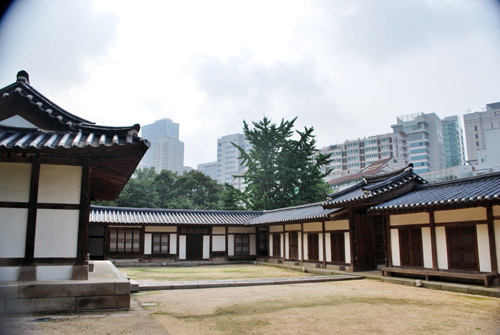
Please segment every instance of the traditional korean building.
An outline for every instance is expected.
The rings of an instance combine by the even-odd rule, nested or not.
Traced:
[[[88,233],[90,200],[113,200],[118,196],[149,146],[148,142],[138,137],[139,125],[128,127],[110,127],[100,126],[66,111],[49,100],[30,85],[28,75],[25,71],[19,71],[16,82],[0,90],[0,281],[31,281],[88,279],[88,269],[86,258],[88,251]]]
[[[487,286],[493,281],[498,279],[498,272],[500,257],[500,172],[481,176],[433,184],[417,185],[409,193],[373,206],[369,211],[371,217],[385,217],[388,259],[387,266],[381,270],[387,275],[394,274],[414,276],[427,279],[443,277],[454,280],[472,280],[481,281]]]

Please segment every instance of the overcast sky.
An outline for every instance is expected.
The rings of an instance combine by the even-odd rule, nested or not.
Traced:
[[[297,0],[201,1],[113,1],[21,0],[14,3],[0,23],[0,88],[14,82],[17,71],[23,69],[29,72],[32,85],[55,103],[72,113],[103,125],[115,126],[151,123],[165,116],[180,124],[180,140],[185,143],[185,165],[197,168],[197,164],[216,160],[216,141],[219,136],[242,132],[242,121],[258,121],[265,115],[277,122],[298,116],[297,127],[314,126],[319,147],[361,137],[391,132],[397,116],[416,112],[435,113],[442,117],[480,110],[488,103],[500,101],[500,3],[492,0],[367,0],[303,1]]]

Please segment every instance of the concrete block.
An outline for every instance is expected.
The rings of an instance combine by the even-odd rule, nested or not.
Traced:
[[[37,276],[36,266],[24,266],[22,267],[21,267],[19,276],[18,281],[35,281]]]
[[[0,314],[6,313],[5,312],[5,300],[0,300]]]
[[[39,298],[62,297],[88,296],[107,295],[113,295],[115,291],[114,283],[73,283],[69,282],[63,283],[30,284],[20,285],[19,290],[19,298]]]
[[[443,290],[451,291],[452,292],[465,293],[469,293],[469,287],[464,285],[458,285],[447,283],[445,283],[441,285]]]
[[[88,280],[89,267],[88,265],[84,265],[82,266],[73,266],[72,273],[72,280]]]
[[[497,289],[491,289],[483,287],[478,287],[470,286],[472,287],[468,287],[468,293],[470,294],[486,296],[490,297],[494,297],[499,298],[500,296],[500,291]]]
[[[430,282],[424,281],[423,283],[423,287],[431,289],[440,290],[442,289],[441,283],[435,282]]]
[[[75,307],[76,305],[76,310],[82,310],[105,309],[114,309],[119,308],[119,302],[123,306],[126,306],[125,301],[128,296],[128,306],[130,306],[130,295],[126,295],[120,296],[110,295],[112,296],[106,296],[84,297],[77,297]],[[123,307],[121,308],[127,308]]]
[[[130,280],[130,292],[138,292],[139,290],[139,284],[134,280]]]
[[[130,294],[126,295],[120,295],[116,296],[116,307],[120,309],[129,308],[130,308]]]
[[[18,293],[19,285],[0,285],[0,299],[17,299],[18,297]]]
[[[129,294],[131,289],[129,281],[126,281],[122,282],[115,282],[114,294],[119,295],[125,294]]]
[[[66,297],[64,298],[53,298],[31,299],[25,299],[5,300],[5,313],[10,313],[14,314],[25,313],[49,312],[70,311],[75,310],[75,297]]]

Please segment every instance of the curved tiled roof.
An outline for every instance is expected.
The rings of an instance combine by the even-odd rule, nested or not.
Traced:
[[[134,225],[135,224],[160,225],[192,224],[195,225],[246,225],[252,219],[262,214],[260,211],[240,211],[218,210],[199,210],[177,209],[159,209],[137,208],[91,206],[89,222],[92,223],[118,224]]]
[[[432,184],[418,185],[409,193],[370,208],[369,212],[385,212],[407,210],[416,210],[424,208],[461,206],[471,204],[475,204],[483,202],[496,202],[500,203],[500,172],[487,175]]]
[[[325,209],[322,207],[320,202],[316,203],[272,210],[264,211],[263,215],[257,217],[247,222],[250,224],[262,224],[287,222],[310,221],[318,219],[328,218],[329,214],[337,211],[340,209]]]
[[[414,167],[410,164],[407,168],[393,173],[371,177],[368,177],[359,183],[345,190],[333,194],[329,196],[330,199],[322,204],[324,208],[337,208],[346,206],[352,204],[369,200],[377,196],[394,191],[413,181],[422,184],[428,183],[424,179],[412,172]]]

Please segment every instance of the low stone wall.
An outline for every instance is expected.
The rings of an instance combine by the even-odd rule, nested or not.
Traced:
[[[0,313],[27,313],[80,311],[102,309],[128,309],[130,305],[130,283],[125,276],[118,271],[109,261],[95,262],[95,271],[89,274],[89,280],[48,281],[40,282],[34,281],[1,283],[0,288]]]

